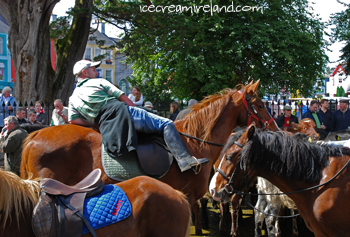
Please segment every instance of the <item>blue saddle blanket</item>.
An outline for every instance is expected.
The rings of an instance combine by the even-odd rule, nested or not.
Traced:
[[[103,191],[99,194],[93,197],[87,198],[85,200],[83,209],[83,213],[86,218],[94,230],[101,228],[125,219],[131,214],[132,210],[131,204],[123,190],[119,187],[115,185],[105,185]],[[88,233],[89,232],[86,226],[84,224],[82,234]]]

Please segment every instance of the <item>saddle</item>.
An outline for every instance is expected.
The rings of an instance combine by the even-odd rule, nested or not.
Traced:
[[[96,169],[80,182],[73,186],[68,186],[56,180],[45,178],[40,182],[41,192],[38,203],[33,211],[32,222],[33,231],[37,237],[59,237],[63,236],[67,237],[74,236],[81,236],[82,232],[83,224],[84,223],[92,234],[93,236],[97,236],[83,215],[83,207],[85,198],[97,195],[103,190],[104,186],[101,179],[101,169]]]

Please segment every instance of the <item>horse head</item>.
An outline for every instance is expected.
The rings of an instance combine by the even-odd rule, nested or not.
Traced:
[[[231,135],[222,152],[222,158],[220,163],[216,170],[217,171],[213,177],[210,183],[209,189],[211,194],[215,200],[219,201],[226,202],[230,201],[230,197],[235,191],[239,191],[249,186],[249,183],[243,183],[240,181],[247,180],[253,180],[256,174],[246,169],[246,167],[243,167],[240,159],[241,155],[242,148],[251,140],[254,134],[256,126],[253,122],[249,127],[245,130],[240,131]]]
[[[316,126],[315,122],[311,119],[307,118],[305,118],[301,120],[299,124],[297,124],[293,122],[292,121],[291,126],[295,131],[307,134],[312,140],[318,140],[320,139],[320,135],[318,134],[316,130]]]
[[[246,110],[245,117],[245,122],[242,123],[246,125],[244,126],[249,126],[252,122],[256,122],[256,126],[273,131],[278,131],[279,129],[275,121],[268,111],[264,102],[259,98],[258,93],[258,87],[260,82],[260,78],[257,82],[253,83],[253,81],[245,87],[244,92],[238,91],[241,95],[241,99],[244,105]]]

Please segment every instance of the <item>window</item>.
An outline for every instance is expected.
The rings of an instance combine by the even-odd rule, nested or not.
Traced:
[[[339,77],[339,83],[342,83],[342,77]]]
[[[105,56],[106,64],[112,64],[113,63],[112,50],[105,50]]]
[[[4,81],[5,77],[5,63],[1,62],[0,63],[0,80],[3,81]]]
[[[4,54],[4,38],[0,36],[0,55]]]
[[[89,47],[85,49],[84,58],[85,60],[89,60],[92,61],[92,49]]]
[[[96,69],[96,70],[98,73],[97,78],[103,78],[103,70],[99,68]]]
[[[119,86],[122,91],[126,94],[128,94],[127,88],[127,84],[125,80],[126,79],[122,79],[119,83]]]
[[[94,61],[99,61],[102,59],[98,56],[102,55],[102,49],[99,48],[95,48],[94,51]],[[100,58],[97,58],[98,57]],[[98,59],[95,59],[96,58]]]
[[[113,83],[113,77],[112,79],[113,71],[112,69],[106,69],[105,72],[105,79],[112,83]]]

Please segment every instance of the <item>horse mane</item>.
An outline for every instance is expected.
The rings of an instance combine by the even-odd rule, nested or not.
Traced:
[[[238,84],[235,89],[226,89],[213,95],[207,96],[200,102],[192,106],[192,111],[186,117],[181,120],[175,121],[177,126],[182,132],[195,137],[200,138],[206,141],[210,141],[211,137],[211,132],[226,107],[231,100],[232,96],[239,90],[244,90],[243,95],[238,98],[235,102],[241,102],[242,96],[246,93],[245,87],[246,89],[249,85],[246,88],[245,86]]]
[[[240,160],[241,167],[247,168],[260,169],[266,173],[272,173],[280,177],[298,181],[304,181],[310,183],[319,181],[322,176],[322,169],[329,165],[329,157],[341,157],[343,154],[350,155],[350,149],[346,148],[341,148],[324,144],[320,145],[303,140],[296,139],[287,135],[283,132],[262,131],[261,129],[255,129],[254,135],[242,149]],[[231,145],[237,138],[238,134],[230,139]],[[244,132],[238,132],[241,134]]]
[[[15,217],[19,226],[19,221],[20,217],[25,218],[25,213],[31,213],[31,209],[35,206],[38,201],[40,192],[40,188],[39,179],[22,179],[15,174],[9,171],[5,171],[0,168],[0,210],[2,210],[1,216],[4,221],[3,226],[4,228],[8,219],[11,221],[11,213],[15,210]]]

